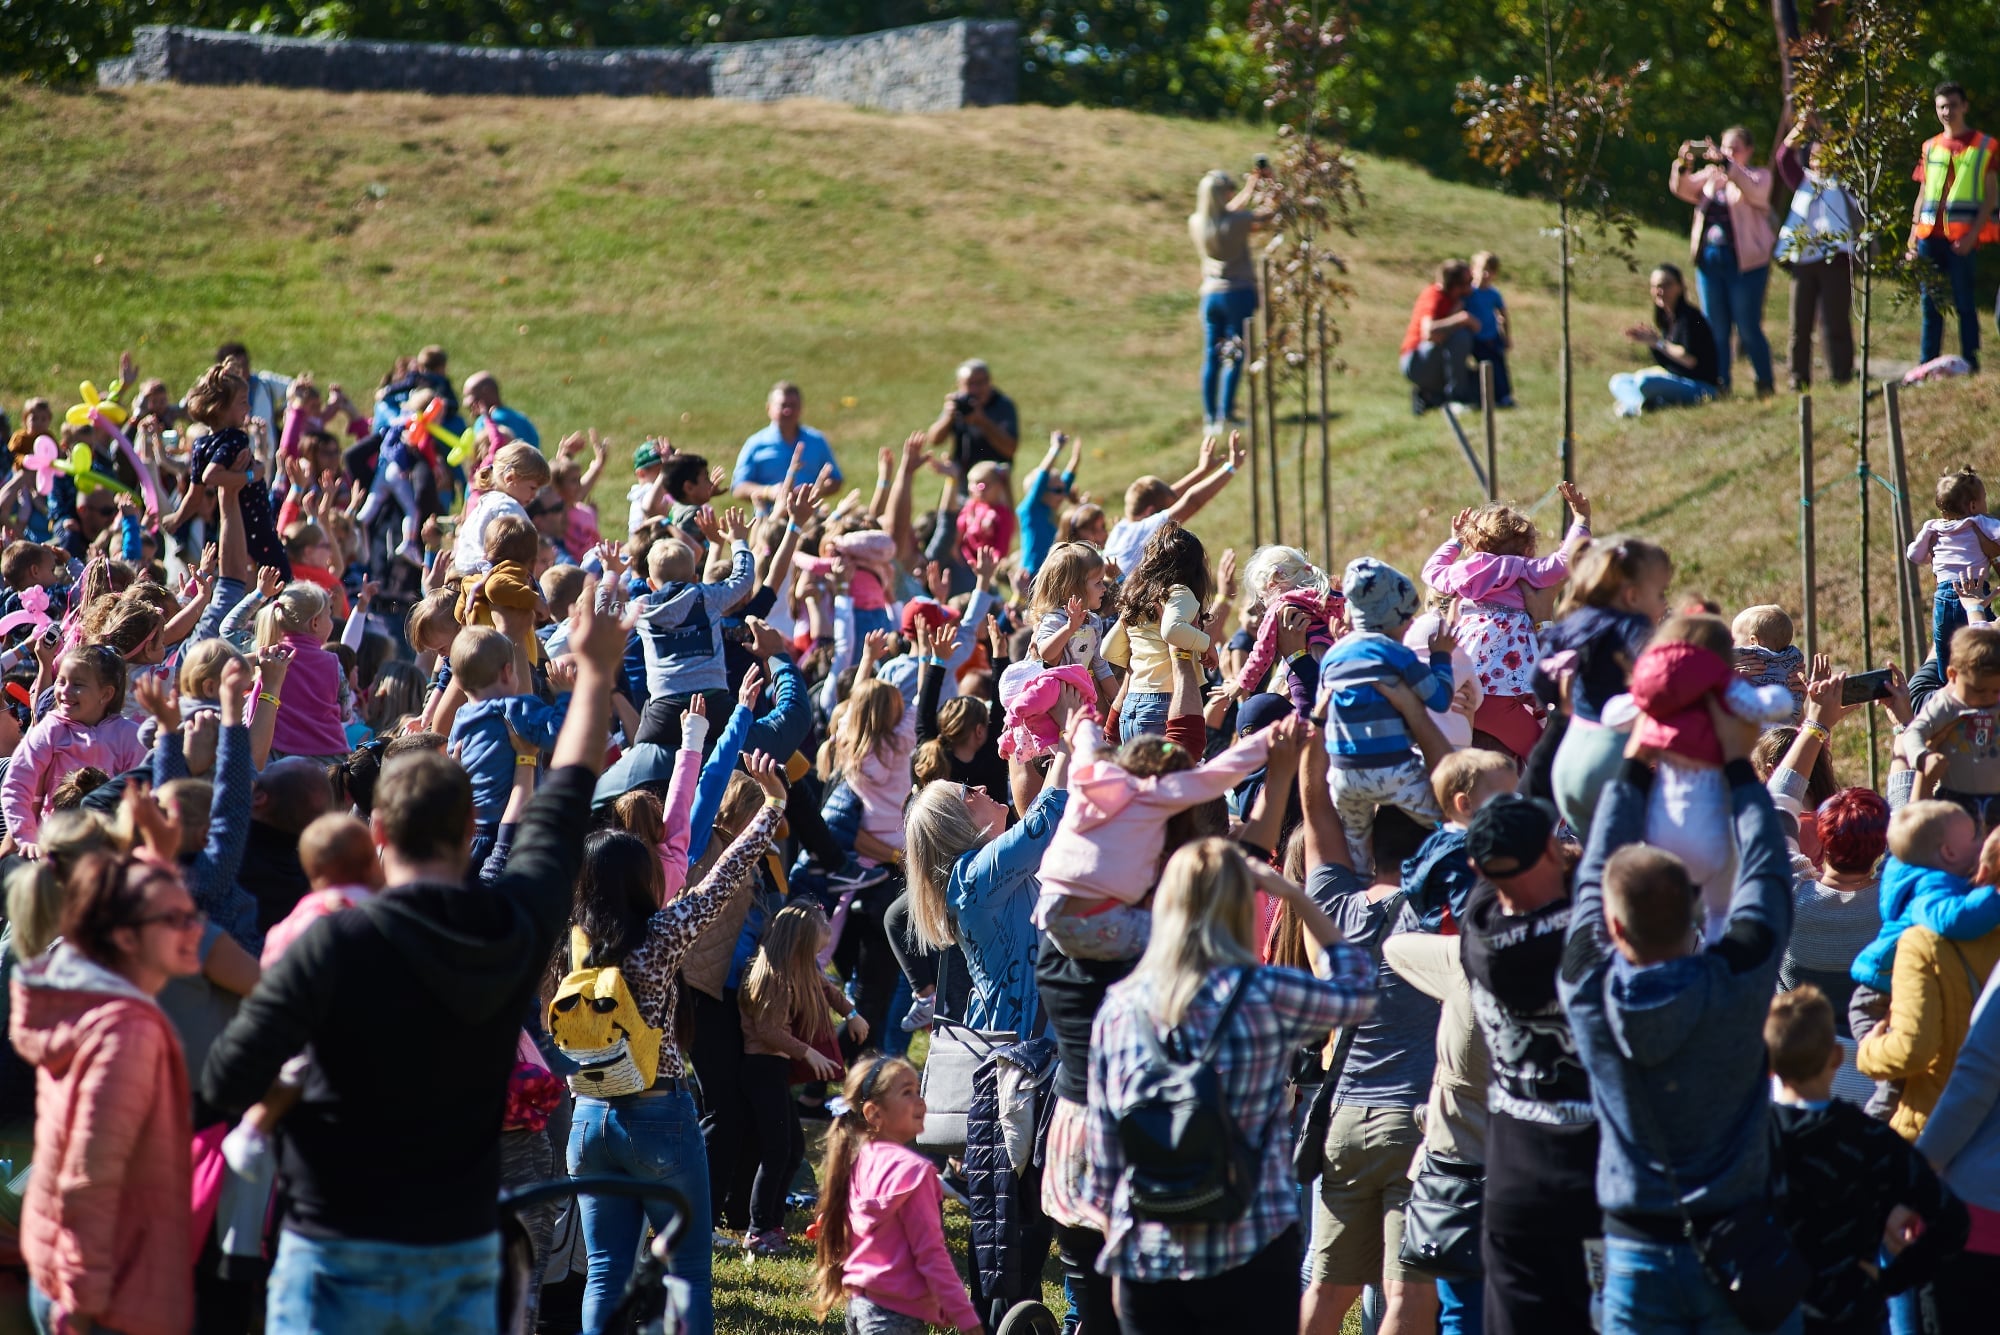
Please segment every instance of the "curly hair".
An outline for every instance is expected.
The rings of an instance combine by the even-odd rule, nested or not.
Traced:
[[[1199,604],[1207,605],[1212,588],[1205,550],[1198,536],[1170,519],[1149,539],[1136,566],[1126,580],[1120,594],[1120,611],[1131,623],[1156,625],[1173,586],[1187,586]]]
[[[1529,556],[1534,554],[1538,538],[1536,526],[1526,515],[1510,506],[1498,503],[1489,503],[1473,509],[1464,526],[1461,534],[1464,547],[1471,551],[1500,555]]]

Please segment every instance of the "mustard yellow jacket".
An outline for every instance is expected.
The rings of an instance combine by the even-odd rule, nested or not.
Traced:
[[[1903,1081],[1901,1102],[1890,1125],[1908,1140],[1915,1141],[1944,1089],[1969,1030],[1973,1006],[2000,957],[2000,929],[1970,941],[1951,941],[1925,928],[1911,927],[1903,933],[1896,952],[1888,1020],[1860,1043],[1856,1060],[1860,1072],[1874,1079]]]

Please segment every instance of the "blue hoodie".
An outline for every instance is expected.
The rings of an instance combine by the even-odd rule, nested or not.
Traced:
[[[471,778],[476,817],[481,827],[499,824],[515,779],[515,753],[507,728],[543,750],[552,747],[568,706],[570,696],[564,692],[552,706],[529,694],[468,701],[455,714],[448,747]]]
[[[1852,979],[1885,994],[1889,992],[1898,941],[1910,926],[1921,926],[1951,940],[1971,941],[2000,927],[2000,891],[1991,885],[1974,888],[1966,878],[1941,870],[1914,866],[1891,856],[1885,859],[1880,877],[1879,904],[1882,925],[1875,940],[1864,949],[1851,967]]]
[[[1650,966],[1630,964],[1611,941],[1604,917],[1603,871],[1613,852],[1643,839],[1653,773],[1639,762],[1627,761],[1616,781],[1606,785],[1576,879],[1576,897],[1557,986],[1580,1055],[1587,1069],[1601,1133],[1596,1182],[1599,1203],[1606,1214],[1674,1221],[1677,1195],[1661,1162],[1670,1163],[1681,1204],[1696,1217],[1722,1213],[1766,1194],[1770,1174],[1771,1112],[1763,1028],[1792,925],[1792,875],[1786,843],[1770,796],[1745,760],[1725,765],[1740,858],[1725,934],[1708,948]]]

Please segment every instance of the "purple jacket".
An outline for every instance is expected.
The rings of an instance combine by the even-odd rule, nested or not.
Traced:
[[[290,756],[344,756],[351,750],[338,712],[342,673],[340,660],[319,642],[304,634],[289,634],[282,641],[295,651],[280,693],[282,703],[272,733],[272,753]],[[255,710],[265,707],[261,698],[254,706],[250,721],[255,723]]]

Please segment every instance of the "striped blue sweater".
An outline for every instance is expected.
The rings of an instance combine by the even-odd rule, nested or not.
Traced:
[[[1441,712],[1449,706],[1454,679],[1449,652],[1433,653],[1427,669],[1413,650],[1379,632],[1355,631],[1336,642],[1322,658],[1322,687],[1332,690],[1326,732],[1328,749],[1335,767],[1354,769],[1382,767],[1401,763],[1411,757],[1412,740],[1402,716],[1372,683],[1388,678],[1400,678],[1416,690],[1428,708]]]

